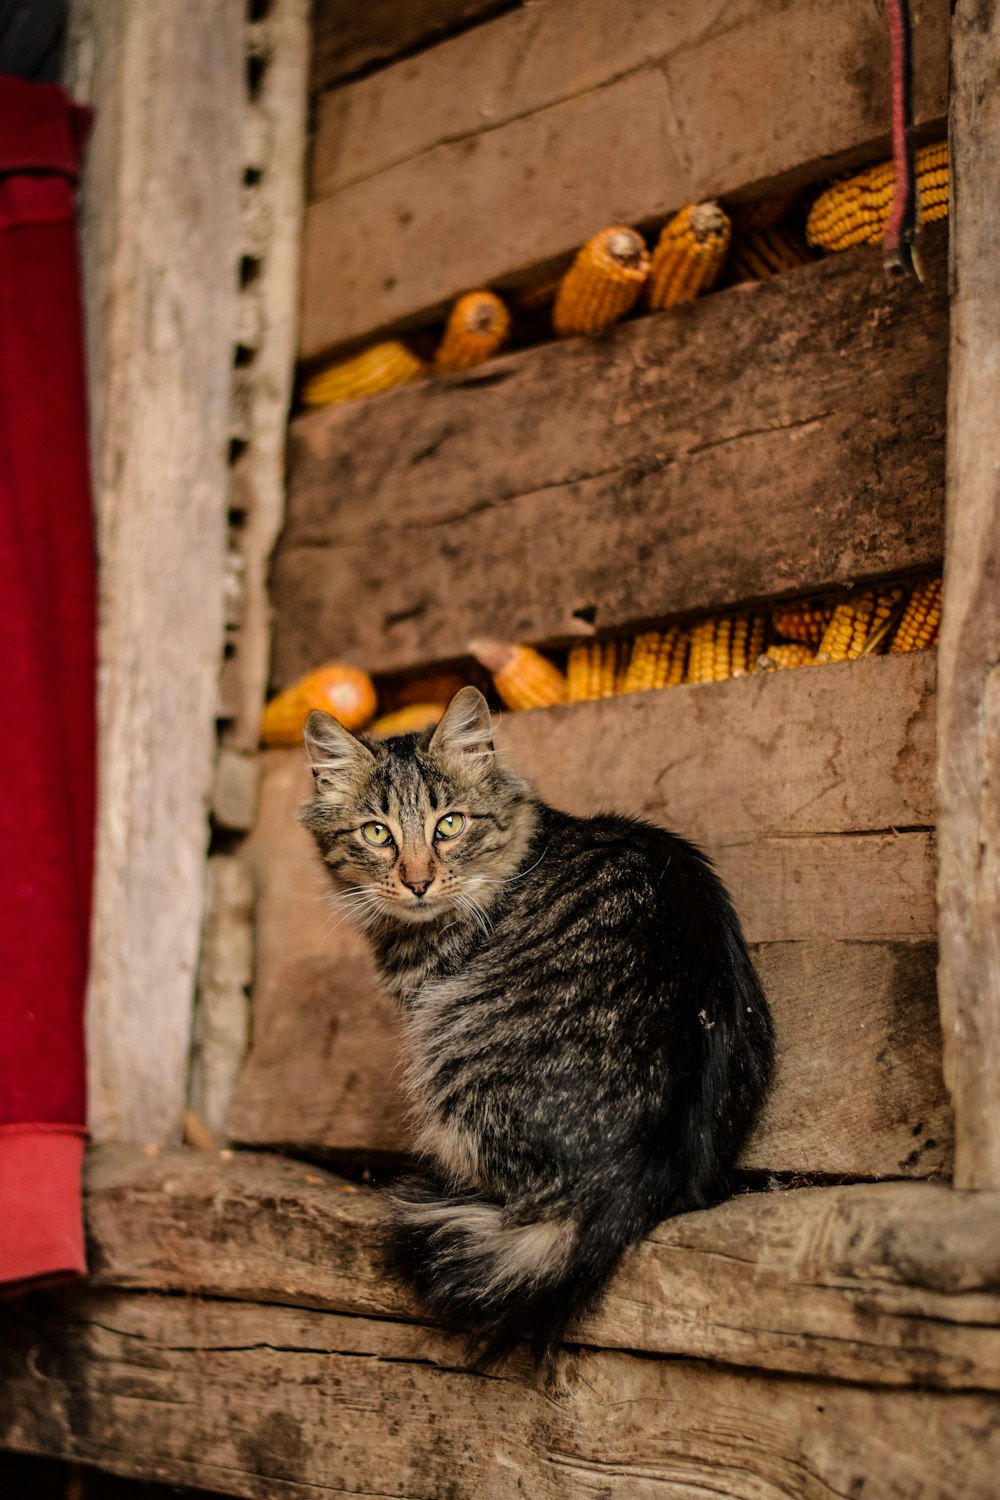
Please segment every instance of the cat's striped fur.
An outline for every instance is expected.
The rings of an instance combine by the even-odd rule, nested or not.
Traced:
[[[727,894],[705,857],[684,839],[617,814],[578,819],[543,804],[526,781],[493,754],[488,707],[475,688],[458,693],[437,730],[380,742],[351,736],[326,715],[312,714],[305,737],[317,787],[301,812],[345,901],[357,903],[385,978],[405,1010],[409,1060],[407,1080],[421,1165],[393,1193],[392,1260],[432,1311],[466,1331],[484,1363],[530,1334],[537,1359],[554,1346],[576,1314],[594,1305],[625,1250],[664,1217],[716,1200],[762,1099],[772,1065],[772,1033],[768,1009]],[[360,828],[387,828],[392,842],[374,848]]]

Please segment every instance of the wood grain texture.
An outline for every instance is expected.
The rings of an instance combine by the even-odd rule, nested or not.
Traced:
[[[1000,1196],[955,1194],[942,1185],[891,1182],[741,1195],[715,1208],[666,1221],[627,1255],[600,1310],[579,1324],[569,1342],[720,1361],[731,1365],[887,1385],[924,1384],[942,1389],[1000,1389],[1000,1297],[997,1292]],[[89,1155],[86,1200],[95,1284],[103,1289],[151,1290],[305,1307],[352,1315],[422,1321],[409,1293],[381,1269],[382,1198],[311,1165],[262,1155],[171,1152],[155,1159],[114,1146]]]
[[[887,283],[876,248],[847,253],[770,282],[718,292],[697,304],[626,324],[605,337],[547,345],[495,360],[480,369],[304,416],[292,425],[288,520],[272,571],[276,622],[274,672],[279,687],[329,657],[346,657],[379,671],[460,657],[477,634],[552,641],[619,627],[677,612],[722,607],[749,598],[822,588],[939,562],[941,556],[947,310],[944,235],[927,235],[927,287]]]
[[[1000,1187],[1000,614],[997,591],[1000,574],[1000,442],[991,395],[1000,365],[1000,296],[995,273],[995,245],[1000,222],[995,186],[1000,168],[1000,111],[993,64],[1000,41],[1000,4],[961,2],[955,12],[952,141],[954,223],[952,337],[949,387],[947,550],[941,637],[941,704],[939,736],[941,799],[941,856],[939,886],[942,1015],[946,1072],[958,1119],[957,1181],[964,1187]]]
[[[307,357],[390,324],[432,313],[454,295],[563,258],[604,223],[655,221],[691,200],[811,180],[887,149],[888,75],[884,17],[870,0],[782,4],[780,0],[745,0],[723,7],[641,4],[639,0],[541,0],[325,97],[320,104],[306,245],[302,354]],[[915,35],[916,116],[921,125],[939,128],[946,114],[948,6],[934,0],[920,9]]]
[[[519,1355],[486,1378],[462,1370],[459,1341],[419,1326],[289,1308],[156,1295],[89,1292],[54,1296],[6,1312],[1,1364],[0,1441],[12,1449],[44,1451],[126,1473],[266,1500],[322,1495],[396,1496],[419,1500],[561,1500],[568,1495],[595,1500],[673,1500],[711,1493],[747,1500],[827,1500],[851,1494],[890,1500],[993,1500],[1000,1453],[1000,1410],[994,1393],[885,1388],[758,1373],[682,1359],[654,1360],[620,1352],[567,1351],[545,1381],[534,1381]]]
[[[931,854],[926,830],[894,836],[892,826],[925,828],[933,822],[933,658],[918,654],[506,716],[498,741],[552,802],[583,814],[614,804],[695,836],[716,856],[743,913],[778,1024],[780,1063],[774,1094],[743,1163],[764,1170],[922,1176],[948,1169],[951,1133],[941,1077],[933,973]],[[294,822],[294,808],[308,793],[308,774],[298,752],[273,752],[267,759],[259,823],[249,845],[260,884],[254,1042],[228,1120],[233,1139],[257,1146],[398,1153],[407,1147],[395,1011],[379,986],[364,943],[346,923],[335,928],[309,838]],[[851,1109],[842,1107],[846,1079],[851,1079]],[[911,907],[909,891],[924,891]]]
[[[411,49],[432,43],[441,35],[502,8],[504,0],[428,0],[368,0],[361,6],[350,0],[314,0],[312,27],[312,62],[310,84],[313,91],[321,91],[362,70],[382,64]]]
[[[239,0],[176,0],[169,25],[143,0],[82,0],[73,7],[72,80],[78,95],[96,104],[84,179],[82,236],[100,584],[100,792],[88,1036],[91,1129],[98,1139],[178,1140],[185,1092],[209,830],[207,809],[214,759],[219,666],[222,652],[230,382],[236,319],[245,9]]]

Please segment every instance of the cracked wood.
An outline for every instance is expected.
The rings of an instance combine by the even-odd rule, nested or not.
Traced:
[[[604,223],[659,220],[689,200],[815,180],[888,151],[889,98],[884,19],[870,0],[818,0],[789,7],[783,0],[743,0],[727,5],[647,4],[638,0],[539,0],[321,98],[307,223],[302,354],[307,357],[398,322],[434,312],[455,295],[564,258]],[[924,130],[941,133],[947,106],[948,6],[941,0],[921,5],[914,30],[915,113]]]
[[[580,814],[614,804],[696,837],[714,854],[741,910],[777,1019],[781,1063],[772,1099],[745,1154],[745,1166],[767,1170],[921,1176],[948,1170],[952,1129],[942,1085],[934,981],[933,855],[928,828],[933,822],[933,653],[919,653],[507,716],[500,741],[550,800]],[[406,1148],[395,1009],[379,987],[364,941],[346,923],[334,928],[310,842],[294,820],[294,809],[309,791],[305,763],[297,752],[273,753],[267,759],[258,825],[247,847],[259,881],[254,1043],[229,1116],[233,1138],[251,1145],[397,1154]]]
[[[536,641],[578,638],[597,628],[622,628],[674,613],[725,607],[744,599],[812,590],[936,564],[941,558],[947,309],[944,234],[926,236],[927,285],[887,283],[877,249],[849,252],[765,284],[722,291],[692,306],[636,320],[601,338],[550,344],[507,356],[479,369],[307,415],[292,424],[288,522],[274,562],[275,678],[279,687],[328,658],[350,658],[372,670],[392,670],[464,655],[469,638],[486,633]]]
[[[461,1340],[420,1326],[290,1308],[181,1297],[77,1290],[7,1308],[0,1360],[0,1440],[7,1447],[81,1460],[117,1472],[262,1500],[330,1494],[417,1500],[558,1500],[566,1495],[601,1500],[717,1493],[743,1500],[825,1500],[866,1493],[892,1500],[953,1500],[958,1463],[963,1500],[993,1500],[1000,1453],[1000,1412],[993,1392],[884,1387],[755,1372],[687,1359],[649,1359],[618,1351],[566,1350],[543,1380],[535,1380],[520,1353],[488,1376],[464,1370]]]

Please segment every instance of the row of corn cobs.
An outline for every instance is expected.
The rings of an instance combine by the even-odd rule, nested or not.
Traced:
[[[937,644],[942,580],[934,577],[908,589],[903,586],[867,590],[834,602],[803,600],[774,606],[769,614],[744,611],[706,617],[688,626],[674,625],[625,640],[586,643],[569,648],[565,674],[549,658],[526,646],[495,642],[473,643],[471,650],[479,662],[491,671],[498,696],[510,709],[521,710],[687,684],[720,681],[758,671],[779,670],[855,659],[865,655],[913,651]]]
[[[522,644],[483,640],[470,642],[470,654],[490,675],[498,697],[508,709],[524,710],[692,683],[719,681],[756,671],[785,669],[852,659],[869,654],[906,652],[937,644],[941,598],[941,578],[931,578],[906,589],[902,585],[865,591],[833,602],[809,599],[775,605],[769,613],[743,611],[710,616],[687,626],[671,625],[624,640],[586,642],[568,649],[565,672],[548,656]],[[331,713],[352,730],[364,729],[382,738],[428,727],[441,717],[448,699],[464,680],[449,674],[418,679],[407,687],[404,700],[379,718],[375,684],[367,673],[345,664],[332,663],[309,674],[273,699],[263,712],[262,739],[268,745],[298,745],[307,714],[316,707]]]
[[[600,333],[629,314],[642,298],[650,311],[669,309],[712,289],[725,265],[727,281],[765,280],[813,259],[809,247],[832,251],[881,240],[889,216],[894,184],[894,167],[889,161],[829,187],[810,208],[803,236],[795,226],[796,196],[768,199],[736,209],[732,218],[714,201],[687,205],[666,224],[651,252],[639,232],[625,225],[610,226],[586,242],[561,280],[534,289],[518,299],[523,310],[552,301],[551,327],[558,336]],[[400,340],[384,341],[324,369],[307,381],[301,394],[305,405],[317,406],[377,394],[425,376],[477,366],[501,350],[510,338],[513,318],[502,298],[487,290],[467,293],[454,304],[433,360],[424,360]],[[947,216],[949,185],[947,141],[918,150],[915,163],[921,219],[928,223]]]

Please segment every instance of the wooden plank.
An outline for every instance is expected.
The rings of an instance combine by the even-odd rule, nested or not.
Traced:
[[[1000,1296],[997,1291],[997,1246],[1000,1241],[1000,1195],[956,1195],[941,1184],[880,1183],[745,1194],[704,1212],[669,1219],[631,1252],[610,1284],[603,1306],[577,1326],[568,1342],[719,1361],[732,1365],[887,1385],[924,1384],[943,1389],[1000,1389]],[[173,1151],[155,1159],[113,1146],[90,1154],[87,1175],[87,1218],[94,1259],[93,1283],[103,1288],[162,1291],[289,1305],[406,1321],[427,1321],[403,1285],[385,1275],[381,1265],[382,1198],[378,1191],[356,1186],[309,1164],[251,1153],[210,1154]]]
[[[666,72],[685,156],[699,159],[694,175],[706,181],[723,162],[730,187],[759,178],[762,150],[777,171],[831,158],[885,138],[890,107],[889,69],[878,64],[880,53],[888,59],[884,19],[870,0],[839,0],[788,7],[779,0],[743,0],[714,11],[673,0],[652,7],[644,0],[539,0],[362,80],[329,92],[318,104],[310,190],[313,200],[325,197],[443,145],[471,139],[653,66]],[[943,124],[947,109],[948,7],[935,0],[921,7],[914,28],[915,117],[920,124]],[[772,117],[759,106],[773,86],[790,103],[780,139],[761,143]],[[781,76],[789,61],[809,53],[813,65],[807,78]],[[799,111],[795,94],[811,106]]]
[[[513,1500],[517,1497],[666,1500],[711,1493],[751,1500],[824,1500],[853,1493],[905,1500],[954,1500],[957,1479],[964,1500],[992,1500],[1000,1454],[1000,1428],[995,1394],[883,1388],[760,1374],[684,1360],[653,1360],[619,1352],[566,1352],[546,1379],[535,1381],[519,1356],[486,1378],[463,1371],[459,1341],[420,1327],[285,1308],[186,1298],[89,1292],[49,1299],[4,1314],[0,1440],[13,1449],[48,1452],[120,1472],[265,1500],[322,1495],[405,1496],[417,1500]]]
[[[505,0],[430,0],[368,0],[362,7],[347,0],[315,0],[312,27],[312,63],[310,84],[312,91],[321,91],[362,70],[380,65],[415,47],[425,46],[457,27],[470,24],[504,6]]]
[[[185,1092],[209,830],[206,804],[216,749],[215,720],[222,649],[230,386],[236,319],[241,122],[243,113],[245,6],[234,0],[207,7],[196,0],[176,0],[168,26],[157,8],[136,0],[93,0],[75,5],[69,74],[78,95],[97,104],[83,187],[83,266],[88,335],[94,484],[100,569],[100,797],[88,1036],[91,1128],[97,1139],[178,1140]]]
[[[280,686],[328,657],[351,657],[375,670],[392,670],[463,655],[470,638],[486,633],[553,642],[681,611],[722,607],[743,599],[826,587],[939,562],[941,556],[947,307],[944,235],[927,235],[928,286],[887,282],[876,248],[831,258],[776,281],[719,292],[696,305],[640,319],[604,337],[536,347],[472,371],[312,414],[292,424],[288,525],[272,571],[276,618],[274,673]]]
[[[690,200],[809,181],[886,149],[889,114],[887,52],[883,17],[869,0],[781,4],[779,0],[748,0],[707,14],[704,7],[619,5],[612,0],[541,1],[324,100],[314,163],[314,203],[307,214],[302,354],[306,358],[394,323],[432,314],[456,294],[565,257],[604,223],[656,221]],[[940,126],[946,111],[948,6],[937,0],[921,8],[916,72],[918,120]]]
[[[1000,6],[993,0],[977,5],[962,0],[955,11],[952,140],[955,235],[953,261],[954,293],[949,396],[947,561],[941,639],[942,686],[939,747],[942,804],[940,882],[941,1000],[947,1074],[959,1125],[956,1173],[960,1186],[984,1188],[1000,1185],[1000,676],[1000,614],[996,602],[1000,571],[1000,445],[989,392],[1000,360],[1000,298],[994,269],[998,211],[994,188],[1000,168],[1000,108],[987,63],[1000,44]]]
[[[583,814],[614,803],[705,841],[733,885],[776,1013],[782,1059],[773,1099],[745,1156],[745,1166],[771,1170],[922,1176],[947,1168],[951,1130],[941,1082],[934,996],[930,856],[926,826],[933,822],[933,659],[917,654],[515,715],[503,720],[503,744],[551,801]],[[258,826],[248,845],[260,883],[254,1042],[230,1112],[230,1133],[245,1145],[399,1153],[408,1140],[398,1085],[399,1056],[395,1009],[381,992],[363,941],[345,924],[330,932],[321,872],[293,810],[308,792],[308,775],[297,751],[269,756]],[[910,925],[909,890],[923,890],[923,926]],[[885,923],[867,943],[859,926],[881,907]],[[898,888],[882,860],[887,850],[904,875]],[[762,893],[764,868],[781,872],[775,890]],[[925,827],[897,843],[891,827]],[[852,1079],[852,1110],[842,1108],[845,1079]]]

